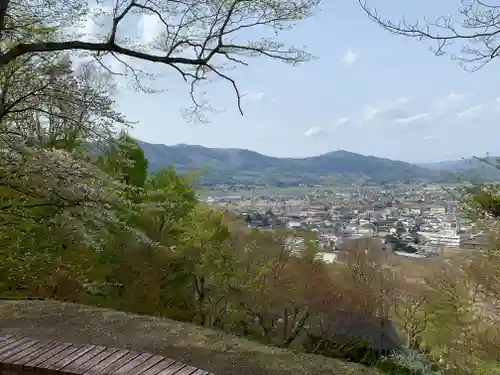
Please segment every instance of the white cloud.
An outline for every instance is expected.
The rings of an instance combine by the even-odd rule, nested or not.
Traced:
[[[464,95],[453,92],[445,96],[439,98],[433,103],[433,107],[437,112],[442,113],[450,111],[455,109],[459,106],[463,104],[465,97]]]
[[[317,137],[326,134],[326,132],[323,128],[319,127],[312,127],[308,129],[304,135],[307,137]]]
[[[361,113],[360,119],[360,123],[377,122],[381,121],[386,122],[391,122],[406,118],[413,116],[408,105],[408,101],[401,101],[401,98],[392,102],[388,102],[375,105],[371,105],[364,108]]]
[[[346,52],[346,53],[342,58],[342,62],[347,65],[349,66],[351,65],[358,59],[359,55],[350,49]]]
[[[340,126],[348,124],[350,120],[349,119],[348,117],[341,117],[336,120],[333,126],[335,128],[339,127]]]
[[[259,101],[263,100],[265,96],[263,92],[247,91],[245,91],[242,95],[242,99],[250,101]]]
[[[464,110],[457,115],[457,118],[462,119],[475,119],[480,117],[483,113],[483,109],[484,109],[483,105],[476,105],[468,108]]]
[[[424,140],[431,140],[437,137],[434,135],[428,135],[426,136],[425,136],[421,139]]]
[[[391,101],[385,101],[369,105],[363,108],[355,119],[354,124],[364,127],[376,126],[379,129],[401,129],[402,127],[422,131],[422,129],[430,129],[430,125],[445,127],[450,127],[457,123],[456,119],[466,122],[475,120],[477,118],[489,116],[496,111],[500,112],[500,97],[496,99],[495,103],[471,105],[463,94],[452,93],[427,102],[422,102],[418,100],[413,100],[403,97],[396,98]],[[428,137],[424,139],[432,139]]]
[[[423,112],[425,113],[416,114],[412,116],[407,117],[399,118],[395,120],[397,123],[404,124],[412,123],[423,119],[429,117],[429,113],[427,113]]]

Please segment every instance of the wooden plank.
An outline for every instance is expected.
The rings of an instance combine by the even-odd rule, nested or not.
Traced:
[[[193,373],[190,375],[213,375],[206,371],[199,369],[197,370]]]
[[[0,343],[12,337],[11,335],[4,334],[0,334]]]
[[[28,370],[39,374],[76,375],[214,375],[208,372],[162,356],[91,345],[81,345],[63,342],[37,340],[21,337],[15,337],[0,334],[0,369],[7,369],[19,372]]]
[[[127,374],[139,366],[152,357],[152,354],[147,353],[143,353],[136,357],[125,365],[116,370],[113,374],[114,375],[123,375]],[[109,372],[107,372],[107,374],[112,374]],[[135,371],[134,370],[134,375],[136,375]]]
[[[127,350],[119,350],[111,355],[105,359],[100,363],[96,365],[84,372],[84,375],[95,375],[99,374],[105,370],[108,367],[128,354],[130,352]]]
[[[105,350],[101,352],[97,355],[87,361],[74,370],[73,368],[73,374],[82,374],[86,372],[88,370],[102,362],[107,358],[119,351],[118,349],[114,348],[105,348]],[[63,375],[66,371],[65,367],[62,371]]]
[[[62,369],[88,352],[94,348],[95,348],[95,345],[84,345],[78,349],[56,363],[50,367],[50,372],[53,373],[54,371],[58,371]]]
[[[129,352],[105,368],[104,368],[102,372],[99,373],[103,374],[107,374],[106,375],[114,373],[116,371],[127,364],[134,359],[139,356],[139,353],[130,351]]]
[[[178,371],[172,374],[177,375],[191,375],[195,373],[198,369],[194,367],[190,366],[186,366],[184,367]]]
[[[164,358],[163,360],[149,369],[145,371],[144,371],[142,375],[156,375],[175,362],[174,360],[168,358]]]
[[[0,349],[7,345],[8,345],[13,342],[20,339],[19,337],[11,337],[6,339],[1,342],[0,343]]]
[[[59,343],[54,347],[50,349],[49,350],[28,362],[23,365],[23,369],[34,369],[47,360],[56,355],[68,347],[72,344],[68,342],[61,342],[63,343]]]
[[[25,338],[17,338],[17,339],[4,346],[1,348],[0,349],[0,355],[21,345],[32,340]]]
[[[133,373],[133,375],[139,375],[151,368],[160,362],[165,359],[165,357],[154,355],[147,360],[142,364],[132,370],[129,374]]]
[[[19,360],[23,359],[35,353],[41,351],[39,350],[43,348],[49,343],[46,341],[39,341],[39,342],[9,357],[4,359],[2,366],[4,368],[13,368],[14,363]]]
[[[171,375],[176,374],[176,372],[182,369],[187,366],[186,365],[180,362],[174,362],[168,367],[159,373],[158,375]]]
[[[4,362],[4,360],[30,347],[31,347],[39,342],[39,340],[27,340],[29,341],[25,341],[23,344],[16,346],[16,347],[9,350],[5,351],[0,354],[0,363]]]
[[[67,357],[78,350],[83,346],[76,344],[72,344],[66,348],[58,353],[49,358],[45,361],[39,364],[35,370],[36,372],[45,373],[43,374],[52,373],[56,368],[58,362]]]
[[[64,367],[58,372],[61,374],[75,374],[77,369],[87,364],[92,359],[99,355],[102,352],[106,350],[106,348],[101,346],[95,346],[95,347]]]
[[[23,366],[27,363],[39,357],[56,346],[59,345],[59,342],[53,341],[49,341],[47,344],[35,351],[17,360],[13,361],[8,366],[19,371],[22,371]]]

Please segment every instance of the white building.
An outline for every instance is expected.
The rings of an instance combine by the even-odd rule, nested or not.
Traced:
[[[456,229],[447,229],[443,230],[430,232],[418,232],[418,234],[421,238],[424,243],[429,246],[446,247],[460,247],[460,246],[464,237],[457,233]]]
[[[330,264],[337,262],[338,260],[339,255],[338,252],[320,252],[317,254],[317,258],[325,263]]]

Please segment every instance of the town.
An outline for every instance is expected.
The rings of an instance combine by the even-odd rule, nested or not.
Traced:
[[[347,244],[353,240],[360,239],[370,240],[374,247],[399,256],[422,259],[465,250],[472,251],[486,246],[487,240],[484,234],[476,229],[472,222],[460,214],[459,201],[453,193],[454,186],[447,186],[422,184],[410,185],[397,184],[375,187],[327,188],[305,189],[301,192],[283,194],[278,191],[274,194],[229,195],[209,196],[205,201],[210,204],[224,207],[236,213],[244,219],[248,227],[269,230],[277,230],[283,228],[308,231],[315,234],[321,251],[319,255],[324,262],[331,263],[339,260]],[[294,242],[289,245],[299,247],[300,243]]]

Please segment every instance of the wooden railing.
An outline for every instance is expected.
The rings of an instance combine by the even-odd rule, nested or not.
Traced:
[[[0,331],[0,374],[5,375],[24,375],[36,373],[48,375],[213,375],[208,372],[162,356],[114,348],[91,345],[81,345],[68,342],[47,341],[7,335],[2,335]]]

